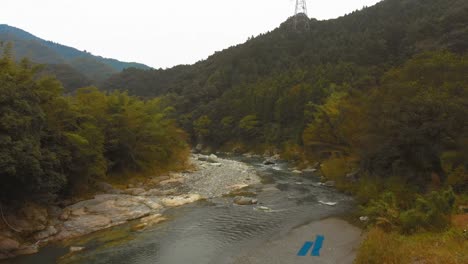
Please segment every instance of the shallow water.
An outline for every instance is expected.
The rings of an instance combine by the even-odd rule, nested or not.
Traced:
[[[311,173],[299,175],[293,174],[285,162],[272,166],[263,166],[260,160],[239,158],[232,158],[243,161],[255,167],[263,179],[263,183],[248,188],[257,193],[258,205],[246,206],[233,205],[231,197],[218,198],[168,210],[164,213],[170,220],[143,231],[133,231],[128,224],[108,229],[71,242],[70,245],[79,245],[87,248],[83,251],[73,255],[63,257],[67,252],[67,245],[53,245],[43,248],[38,254],[16,258],[7,263],[112,263],[136,263],[140,264],[167,263],[230,263],[235,258],[263,243],[285,234],[293,228],[315,220],[345,214],[354,206],[351,198],[327,187],[320,186],[318,177]],[[333,207],[322,203],[337,203]]]

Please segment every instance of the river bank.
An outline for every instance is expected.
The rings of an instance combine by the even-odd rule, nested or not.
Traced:
[[[152,177],[136,185],[130,184],[125,188],[118,189],[107,183],[99,183],[101,190],[93,198],[62,207],[55,205],[46,206],[30,202],[16,212],[5,215],[0,228],[0,259],[12,258],[19,255],[32,254],[38,252],[39,248],[53,242],[71,239],[122,224],[140,218],[140,223],[135,227],[141,229],[166,220],[163,214],[166,209],[180,206],[200,200],[221,196],[249,185],[259,183],[260,179],[251,168],[241,162],[219,158],[214,155],[207,156],[195,154],[190,157],[190,161],[193,166],[193,171],[181,173],[172,173],[166,176]]]
[[[326,264],[352,264],[356,256],[358,248],[363,239],[362,230],[357,227],[352,225],[345,221],[337,218],[328,218],[303,225],[293,229],[285,235],[279,238],[270,241],[245,253],[232,262],[236,264],[280,264],[284,263],[295,264],[309,263]],[[320,235],[324,237],[323,245],[320,251],[320,256],[311,256],[311,251],[307,252],[306,256],[297,256],[298,252],[306,241],[310,241],[314,242],[316,235]]]

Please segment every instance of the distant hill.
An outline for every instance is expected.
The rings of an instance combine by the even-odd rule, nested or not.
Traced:
[[[57,77],[63,81],[68,83],[68,80],[62,80],[66,70],[68,76],[74,71],[78,72],[74,78],[79,78],[78,75],[87,79],[79,82],[73,81],[76,85],[80,83],[98,83],[117,73],[127,68],[148,69],[151,68],[143,64],[131,62],[122,62],[115,59],[105,58],[99,56],[95,56],[87,52],[81,51],[71,47],[66,46],[39,38],[23,30],[4,24],[0,24],[0,41],[13,43],[14,54],[17,59],[21,59],[26,57],[36,63],[54,65],[47,68],[51,73],[60,68],[56,65],[68,65],[65,70],[61,69]]]

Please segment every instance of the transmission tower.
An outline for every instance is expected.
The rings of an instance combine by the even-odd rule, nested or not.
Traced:
[[[304,28],[308,30],[309,28],[309,19],[307,13],[307,5],[306,0],[296,0],[295,12],[294,21],[294,28],[299,31],[299,26],[303,26]]]

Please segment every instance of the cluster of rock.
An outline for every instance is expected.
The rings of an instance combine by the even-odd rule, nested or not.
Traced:
[[[194,154],[191,158],[191,162],[196,165],[197,169],[195,172],[180,174],[186,181],[186,185],[191,193],[197,193],[204,197],[209,198],[220,197],[233,191],[251,185],[260,183],[260,178],[254,169],[244,163],[232,160],[222,159],[213,154],[208,156],[209,155]]]

